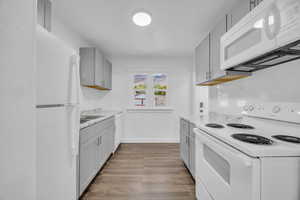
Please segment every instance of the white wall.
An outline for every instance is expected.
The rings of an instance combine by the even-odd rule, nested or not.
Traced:
[[[195,85],[196,81],[196,76],[195,61],[195,57],[193,57],[192,77],[192,83],[191,81],[192,88],[192,92],[191,96],[192,100],[191,105],[191,115],[196,116],[203,115],[207,115],[209,111],[209,88],[207,87],[202,87]],[[201,114],[200,110],[200,103],[203,103],[203,107],[201,109],[203,111]]]
[[[0,56],[0,91],[1,95],[0,102],[0,108],[1,112],[0,119],[0,157],[1,161],[0,166],[0,200],[36,200],[36,150],[35,111],[35,59],[34,55],[35,46],[34,42],[36,9],[35,0],[18,1],[14,0],[2,0],[0,3]]]
[[[191,84],[192,80],[192,58],[168,57],[158,58],[129,57],[123,58],[120,57],[112,59],[113,69],[112,91],[103,91],[82,87],[81,104],[82,111],[101,107],[105,109],[118,109],[125,110],[132,105],[129,104],[131,92],[129,88],[132,84],[132,80],[130,76],[135,69],[146,70],[153,72],[166,72],[169,76],[170,96],[170,106],[175,110],[171,113],[162,113],[158,114],[152,113],[136,113],[127,114],[125,118],[124,133],[123,141],[128,142],[171,142],[178,141],[179,133],[179,128],[178,115],[182,114],[189,115],[192,108],[191,104],[192,100],[191,96],[192,92]],[[65,41],[77,51],[81,46],[93,46],[92,42],[86,40],[77,34],[55,17],[55,1],[54,4],[54,16],[52,32]],[[137,124],[135,119],[139,119]]]
[[[87,40],[80,35],[73,31],[72,28],[64,24],[61,20],[56,17],[56,7],[57,5],[55,0],[53,3],[53,16],[52,29],[52,33],[63,40],[70,46],[78,52],[80,47],[94,46],[93,43]],[[98,108],[102,107],[105,108],[111,107],[110,103],[108,105],[102,102],[103,97],[107,95],[110,92],[105,91],[101,91],[89,88],[83,87],[81,87],[81,108],[82,110],[86,110]]]
[[[132,75],[136,72],[160,73],[165,73],[168,75],[169,93],[169,107],[175,109],[170,113],[154,113],[156,112],[146,113],[142,112],[126,113],[125,126],[122,142],[173,142],[178,141],[179,133],[179,126],[178,115],[189,115],[191,110],[191,96],[192,58],[150,58],[134,57],[132,58],[117,58],[113,60],[113,91],[103,98],[103,102],[107,104],[110,103],[113,107],[125,110],[128,108],[133,107],[132,101],[132,89],[133,79]]]

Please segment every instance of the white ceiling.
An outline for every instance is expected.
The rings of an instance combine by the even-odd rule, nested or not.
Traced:
[[[68,25],[73,30],[77,32],[86,39],[102,49],[107,54],[111,56],[132,56],[139,55],[143,56],[147,55],[156,56],[180,56],[191,55],[194,48],[201,40],[217,20],[221,18],[236,0],[142,0],[54,0],[55,6],[54,14],[64,23]],[[152,24],[147,27],[139,27],[133,24],[131,20],[132,14],[140,10],[146,10],[152,14]]]

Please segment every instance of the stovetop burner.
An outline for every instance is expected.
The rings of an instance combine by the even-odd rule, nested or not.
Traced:
[[[224,126],[220,124],[212,123],[210,123],[205,125],[208,127],[213,128],[224,128]]]
[[[236,128],[245,129],[254,129],[254,127],[249,125],[242,124],[236,123],[231,123],[227,124],[227,126]]]
[[[273,144],[273,141],[267,138],[261,136],[250,134],[234,134],[231,136],[235,139],[248,143],[262,145],[269,145]]]
[[[271,137],[273,137],[273,138],[283,141],[293,143],[298,143],[299,145],[300,141],[300,138],[292,136],[284,135],[275,135]]]

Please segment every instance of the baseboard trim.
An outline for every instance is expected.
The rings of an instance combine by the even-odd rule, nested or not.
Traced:
[[[121,140],[121,143],[179,143],[179,139],[171,138],[125,138]]]

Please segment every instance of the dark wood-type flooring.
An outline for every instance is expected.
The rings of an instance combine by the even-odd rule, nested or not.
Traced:
[[[195,189],[194,182],[180,159],[179,144],[122,144],[117,151],[95,179],[81,199],[82,200],[195,200]]]

